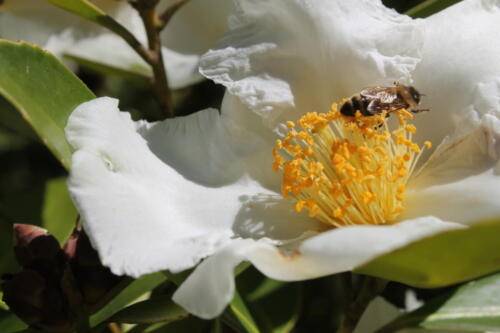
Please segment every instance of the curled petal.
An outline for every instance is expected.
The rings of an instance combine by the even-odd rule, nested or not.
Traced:
[[[194,314],[203,318],[212,318],[220,314],[231,298],[234,291],[233,270],[236,265],[244,260],[248,260],[265,275],[275,279],[288,281],[303,280],[351,270],[376,257],[427,236],[447,230],[464,227],[458,224],[445,222],[435,218],[421,218],[391,226],[357,226],[334,229],[310,238],[304,241],[278,248],[264,241],[237,240],[230,244],[224,249],[201,263],[192,274],[176,292],[173,297],[176,302]]]

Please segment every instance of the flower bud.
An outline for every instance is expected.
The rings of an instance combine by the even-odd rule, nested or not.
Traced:
[[[88,315],[96,311],[101,305],[105,304],[113,297],[116,285],[124,279],[114,275],[101,264],[97,252],[93,249],[87,236],[80,228],[76,228],[62,249],[57,240],[45,230],[36,226],[18,224],[14,226],[15,253],[22,270],[15,274],[8,274],[2,277],[3,298],[5,302],[16,315],[32,327],[51,332],[67,332],[72,330],[78,320],[77,315]]]
[[[30,269],[26,269],[16,274],[4,276],[2,284],[3,294],[3,300],[17,316],[32,327],[46,330],[52,332],[66,332],[71,331],[74,321],[74,317],[70,311],[67,303],[61,289],[56,281],[51,281],[38,272]]]
[[[14,237],[15,243],[14,250],[17,260],[21,266],[26,267],[37,266],[40,268],[54,268],[53,265],[60,266],[64,260],[58,241],[46,231],[46,230],[36,226],[21,224],[16,224],[14,227]]]
[[[3,298],[5,302],[16,315],[32,327],[46,330],[52,332],[67,332],[71,330],[75,321],[75,316],[71,306],[68,302],[67,294],[79,294],[78,289],[72,290],[62,283],[69,270],[66,258],[57,240],[44,229],[36,226],[20,224],[15,224],[14,229],[14,251],[18,262],[23,269],[15,274],[6,275],[2,277]]]
[[[110,270],[102,265],[97,253],[93,248],[87,235],[80,228],[76,228],[64,247],[64,251],[69,259],[70,266],[85,303],[89,308],[101,301],[123,278],[112,274]]]

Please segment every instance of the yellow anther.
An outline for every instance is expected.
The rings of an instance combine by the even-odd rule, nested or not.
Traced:
[[[299,213],[302,211],[306,203],[304,200],[298,200],[295,205],[295,211]]]
[[[416,127],[413,125],[409,124],[405,126],[405,130],[408,132],[413,134],[416,133]]]
[[[432,143],[430,141],[426,141],[425,140],[424,145],[427,149],[431,149],[432,147]]]
[[[362,194],[363,201],[365,204],[369,204],[370,203],[374,200],[375,196],[374,194],[368,191],[367,191]]]
[[[331,110],[326,113],[311,112],[304,115],[295,123],[291,121],[285,123],[289,129],[282,140],[277,140],[272,153],[274,158],[273,169],[279,169],[283,173],[282,184],[282,196],[295,200],[295,212],[307,211],[309,215],[332,226],[339,226],[355,224],[381,224],[392,223],[404,209],[404,200],[407,182],[424,147],[431,148],[430,142],[424,142],[422,148],[412,141],[412,136],[416,131],[416,126],[407,122],[415,116],[406,110],[391,111],[399,121],[399,127],[390,130],[386,115],[365,116],[358,112],[352,117],[343,116],[337,109],[337,104],[332,104]]]

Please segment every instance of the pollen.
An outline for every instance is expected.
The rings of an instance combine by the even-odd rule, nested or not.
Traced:
[[[405,196],[406,186],[424,150],[432,147],[431,142],[426,141],[420,146],[411,139],[418,129],[410,122],[415,118],[413,114],[404,109],[392,111],[389,118],[385,113],[372,116],[362,116],[359,112],[353,117],[342,115],[334,103],[327,113],[310,112],[304,115],[296,122],[288,121],[286,125],[286,132],[282,139],[276,141],[273,151],[274,160],[273,169],[282,174],[282,196],[293,201],[296,212],[307,211],[309,215],[333,227],[366,224],[377,225],[394,223],[405,207]],[[395,128],[389,127],[388,120],[396,116]]]

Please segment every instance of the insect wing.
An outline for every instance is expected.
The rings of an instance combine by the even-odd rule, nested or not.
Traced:
[[[381,104],[382,103],[385,104],[389,104],[396,100],[397,98],[397,93],[395,89],[386,87],[370,87],[363,89],[360,93],[360,95],[365,98],[371,100],[379,100]]]

